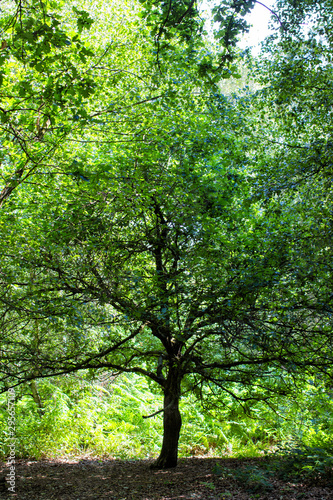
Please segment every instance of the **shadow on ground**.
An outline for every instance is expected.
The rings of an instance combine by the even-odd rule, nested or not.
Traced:
[[[249,459],[188,458],[179,460],[179,465],[174,469],[157,471],[148,469],[153,460],[100,460],[96,459],[58,460],[44,460],[40,461],[18,460],[16,464],[16,476],[15,493],[10,493],[4,484],[0,495],[0,499],[37,500],[187,500],[193,499],[222,500],[230,499],[235,500],[263,499],[272,500],[333,500],[333,490],[327,487],[311,486],[278,480],[273,476],[267,476],[262,465],[262,459]],[[0,468],[0,472],[8,473],[4,463]],[[252,479],[252,470],[256,472]]]

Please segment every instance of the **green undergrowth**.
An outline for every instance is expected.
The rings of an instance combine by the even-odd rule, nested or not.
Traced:
[[[319,446],[310,446],[298,440],[292,441],[284,446],[280,446],[276,451],[272,460],[270,470],[275,471],[278,477],[285,480],[292,479],[296,481],[314,484],[318,484],[322,483],[333,486],[333,439],[327,440]]]
[[[254,464],[245,465],[239,468],[226,467],[222,464],[218,463],[213,466],[212,472],[213,474],[225,479],[233,480],[241,484],[243,488],[252,493],[258,493],[267,492],[273,489],[272,479],[274,474],[274,472],[268,468],[258,466]]]
[[[39,381],[37,387],[41,403],[40,409],[32,396],[31,386],[16,390],[16,458],[93,457],[109,457],[123,459],[144,459],[158,456],[162,440],[162,413],[146,418],[162,409],[162,397],[144,378],[134,375],[123,375],[116,378],[108,377],[104,374],[97,379],[91,380],[85,376],[66,376],[56,379]],[[252,417],[246,415],[243,408],[231,400],[223,405],[207,412],[190,392],[181,399],[181,410],[183,422],[179,450],[180,457],[197,456],[220,457],[257,457],[275,449],[285,457],[280,470],[290,470],[289,460],[296,464],[293,456],[299,457],[298,476],[322,474],[330,467],[333,427],[332,416],[332,398],[325,393],[311,391],[311,397],[303,392],[303,408],[290,402],[280,406],[278,412],[267,409],[262,403],[252,408]],[[0,456],[4,459],[8,454],[7,398],[3,394],[0,399]],[[259,488],[269,488],[269,475],[252,469],[252,476],[248,479],[250,483],[259,481]],[[239,480],[244,482],[247,471],[239,472]]]

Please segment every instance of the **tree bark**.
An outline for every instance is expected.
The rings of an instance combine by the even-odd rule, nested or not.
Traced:
[[[35,402],[37,406],[40,416],[43,416],[44,412],[42,402],[38,391],[36,382],[35,380],[31,380],[30,385],[32,391],[32,395]]]
[[[164,389],[163,435],[163,441],[160,455],[156,461],[152,464],[151,468],[157,469],[172,468],[177,466],[178,448],[178,444],[181,425],[181,415],[179,410],[180,390],[180,384],[181,380],[178,373],[174,373],[171,366]]]

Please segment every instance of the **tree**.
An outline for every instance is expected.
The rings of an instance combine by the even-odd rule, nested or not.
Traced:
[[[185,93],[179,92],[177,98],[183,105],[171,108],[161,130],[151,129],[144,142],[122,148],[111,157],[107,147],[89,167],[92,174],[108,158],[108,176],[98,176],[98,182],[63,180],[57,188],[58,205],[51,204],[45,192],[26,207],[14,223],[12,209],[7,216],[14,229],[3,238],[2,277],[2,331],[7,332],[2,339],[2,380],[11,386],[33,378],[87,369],[103,369],[144,374],[158,384],[164,394],[164,435],[161,453],[155,467],[172,467],[176,465],[181,418],[178,406],[182,388],[200,393],[206,383],[216,398],[225,391],[245,406],[258,399],[268,402],[291,390],[297,377],[330,370],[332,341],[327,325],[330,320],[324,311],[310,311],[304,308],[292,284],[286,289],[284,283],[292,278],[289,250],[281,231],[265,238],[267,233],[275,230],[274,221],[261,216],[258,205],[249,203],[251,172],[239,167],[247,162],[243,140],[235,135],[244,127],[235,110],[221,95],[189,95],[188,82],[184,82]],[[165,102],[152,106],[156,115],[163,110]]]
[[[2,214],[1,261],[1,379],[4,389],[34,379],[85,369],[140,373],[152,379],[164,393],[164,432],[162,450],[155,467],[172,467],[176,465],[181,420],[179,402],[182,391],[190,390],[200,396],[205,385],[211,398],[218,403],[226,392],[247,408],[257,399],[273,405],[276,398],[294,391],[298,381],[308,376],[332,377],[331,295],[324,281],[331,271],[326,269],[309,282],[301,277],[311,255],[303,244],[306,222],[291,202],[285,211],[281,202],[292,198],[259,197],[261,187],[268,189],[270,178],[263,175],[267,155],[254,150],[253,132],[260,127],[260,110],[249,100],[225,98],[212,83],[200,86],[196,61],[186,59],[188,46],[170,42],[163,50],[163,62],[148,76],[150,46],[141,49],[148,62],[139,60],[132,70],[121,70],[121,79],[111,79],[99,89],[100,102],[106,103],[102,117],[92,99],[85,107],[91,126],[75,136],[60,150],[68,162],[66,172],[53,173],[37,192],[27,184],[8,201]],[[108,67],[96,70],[95,80],[100,83]]]

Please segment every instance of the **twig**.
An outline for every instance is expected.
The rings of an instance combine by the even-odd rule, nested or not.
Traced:
[[[141,417],[145,419],[150,418],[165,411],[166,410],[171,407],[174,402],[174,400],[172,400],[169,405],[164,408],[157,411],[151,414],[146,416],[143,416]]]
[[[256,3],[261,5],[268,10],[275,16],[283,29],[286,30],[286,29],[283,22],[281,20],[275,11],[274,11],[264,4],[258,0],[255,0]]]

